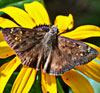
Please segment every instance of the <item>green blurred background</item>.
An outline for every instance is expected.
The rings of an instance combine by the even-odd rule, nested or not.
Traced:
[[[48,12],[50,16],[52,23],[55,18],[57,14],[58,16],[59,14],[64,15],[68,15],[69,13],[73,14],[75,22],[75,26],[77,26],[85,24],[90,24],[100,26],[100,16],[99,18],[100,14],[100,0],[44,0],[45,5]],[[23,6],[23,4],[27,2],[31,2],[35,0],[0,0],[0,8],[4,8],[3,7],[11,5],[16,6],[21,8],[25,8]],[[39,1],[41,2],[41,0],[36,0]]]
[[[60,14],[64,15],[68,15],[70,13],[74,16],[75,24],[75,26],[77,26],[85,24],[90,24],[100,26],[100,0],[44,0],[45,2],[45,4],[51,19],[53,21],[56,15]]]

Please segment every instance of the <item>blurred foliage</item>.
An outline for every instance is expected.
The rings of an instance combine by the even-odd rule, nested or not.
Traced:
[[[24,3],[29,3],[34,1],[38,1],[42,3],[44,2],[41,0],[0,0],[0,8],[3,8],[7,6],[14,6],[24,9]],[[0,14],[1,15],[3,15],[2,11]]]
[[[35,1],[43,2],[41,1],[43,0],[0,0],[0,8],[2,8],[8,6],[15,6],[23,8],[24,8],[24,5],[23,7],[24,3],[29,3]]]
[[[100,17],[99,19],[100,13],[100,0],[62,0],[64,1],[60,0],[45,0],[46,7],[50,16],[50,17],[52,21],[53,23],[53,21],[58,14],[64,15],[68,15],[70,12],[74,17],[75,23],[75,27],[80,25],[87,24],[91,24],[100,26]]]
[[[78,26],[86,24],[90,24],[100,26],[100,17],[99,19],[100,13],[100,0],[62,0],[64,1],[60,0],[44,0],[45,4],[45,6],[48,12],[52,23],[53,23],[54,20],[56,16],[60,14],[63,15],[68,15],[70,13],[73,15],[75,23],[75,27],[74,28],[76,28]],[[0,0],[0,8],[2,8],[8,6],[14,6],[24,9],[24,3],[28,3],[34,1],[38,1],[42,3],[44,2],[41,0]],[[57,83],[58,93],[62,93],[66,92],[66,93],[70,92],[68,93],[73,93],[73,91],[65,84],[60,76],[58,76],[56,81]],[[30,93],[34,93],[32,92],[38,93],[42,93],[41,84],[41,72],[40,70],[37,74],[36,79],[33,86],[32,85],[32,90],[31,88]],[[12,75],[5,88],[4,93],[10,93],[10,91],[12,87],[13,83],[21,69],[22,65],[20,65],[17,69]],[[99,93],[100,91],[100,83],[98,83],[95,81],[85,76],[90,82],[94,88],[95,89],[95,93]],[[86,39],[82,41],[93,43],[99,46],[100,46],[98,42],[99,40],[100,42],[100,38],[88,38],[90,39]],[[8,62],[13,58],[16,56],[11,56],[11,57],[4,59],[0,59],[0,66],[7,62]],[[1,16],[5,16],[5,14],[1,12],[0,14]],[[9,18],[10,17],[6,15],[6,17],[7,17]],[[82,72],[81,74],[83,75]]]

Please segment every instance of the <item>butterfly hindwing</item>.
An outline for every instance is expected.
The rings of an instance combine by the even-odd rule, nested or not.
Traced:
[[[49,58],[50,52],[47,59],[49,60],[48,65],[47,66],[45,65],[46,63],[47,64],[47,61],[46,62],[45,64],[44,64],[43,65],[43,71],[53,75],[60,75],[69,70],[73,68],[72,66],[73,65],[69,63],[64,57],[61,52],[57,47],[56,49],[51,51],[51,55],[52,54]]]
[[[10,47],[14,49],[18,57],[21,59],[22,63],[23,64],[30,67],[34,67],[36,64],[37,58],[40,52],[40,50],[42,43],[43,38],[45,34],[48,29],[48,27],[46,28],[43,26],[39,27],[37,27],[33,29],[24,28],[20,27],[14,28],[7,28],[2,30],[4,37],[7,42],[10,46]]]

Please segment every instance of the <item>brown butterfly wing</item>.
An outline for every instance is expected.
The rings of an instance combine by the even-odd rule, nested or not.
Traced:
[[[20,27],[14,28],[9,28],[3,29],[3,32],[2,30],[5,39],[7,42],[11,47],[12,48],[14,49],[18,57],[21,59],[22,63],[23,64],[30,67],[35,67],[37,63],[36,64],[38,57],[38,56],[40,52],[43,40],[44,34],[45,36],[46,30],[47,32],[49,28],[47,27],[46,29],[46,26],[40,26],[42,27],[37,27],[33,29],[24,28]]]
[[[62,74],[67,71],[68,71],[76,66],[88,63],[89,62],[93,59],[98,55],[98,52],[94,49],[86,44],[82,43],[82,42],[71,39],[64,37],[59,36],[58,39],[58,47],[56,47],[53,51],[52,49],[52,53],[50,54],[52,54],[49,59],[50,61],[48,67],[47,65],[47,69],[44,69],[44,72],[46,72],[50,74],[53,74],[58,75]]]
[[[18,56],[22,61],[22,64],[26,65],[30,67],[35,67],[37,69],[39,68],[41,60],[43,61],[43,67],[44,72],[46,72],[50,74],[53,74],[58,75],[62,74],[67,71],[75,67],[75,66],[87,63],[97,56],[98,52],[94,49],[87,45],[79,41],[74,40],[67,38],[59,36],[58,36],[57,40],[56,40],[54,36],[54,38],[48,38],[49,37],[44,34],[48,31],[49,31],[49,27],[47,26],[41,26],[33,29],[21,28],[22,27],[14,28],[7,28],[2,30],[5,39],[9,45],[13,48]],[[50,41],[47,45],[46,42],[49,39],[50,39],[51,43]],[[58,42],[57,43],[53,43],[56,41]],[[46,38],[44,38],[45,36]],[[43,56],[43,60],[42,59]]]

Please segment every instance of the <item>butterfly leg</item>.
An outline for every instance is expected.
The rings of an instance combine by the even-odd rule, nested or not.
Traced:
[[[44,51],[43,53],[43,47],[38,57],[37,65],[36,66],[36,70],[38,70],[40,66],[42,59],[43,55]]]
[[[46,72],[47,69],[51,59],[52,51],[50,51],[46,61],[43,68],[43,72]]]

